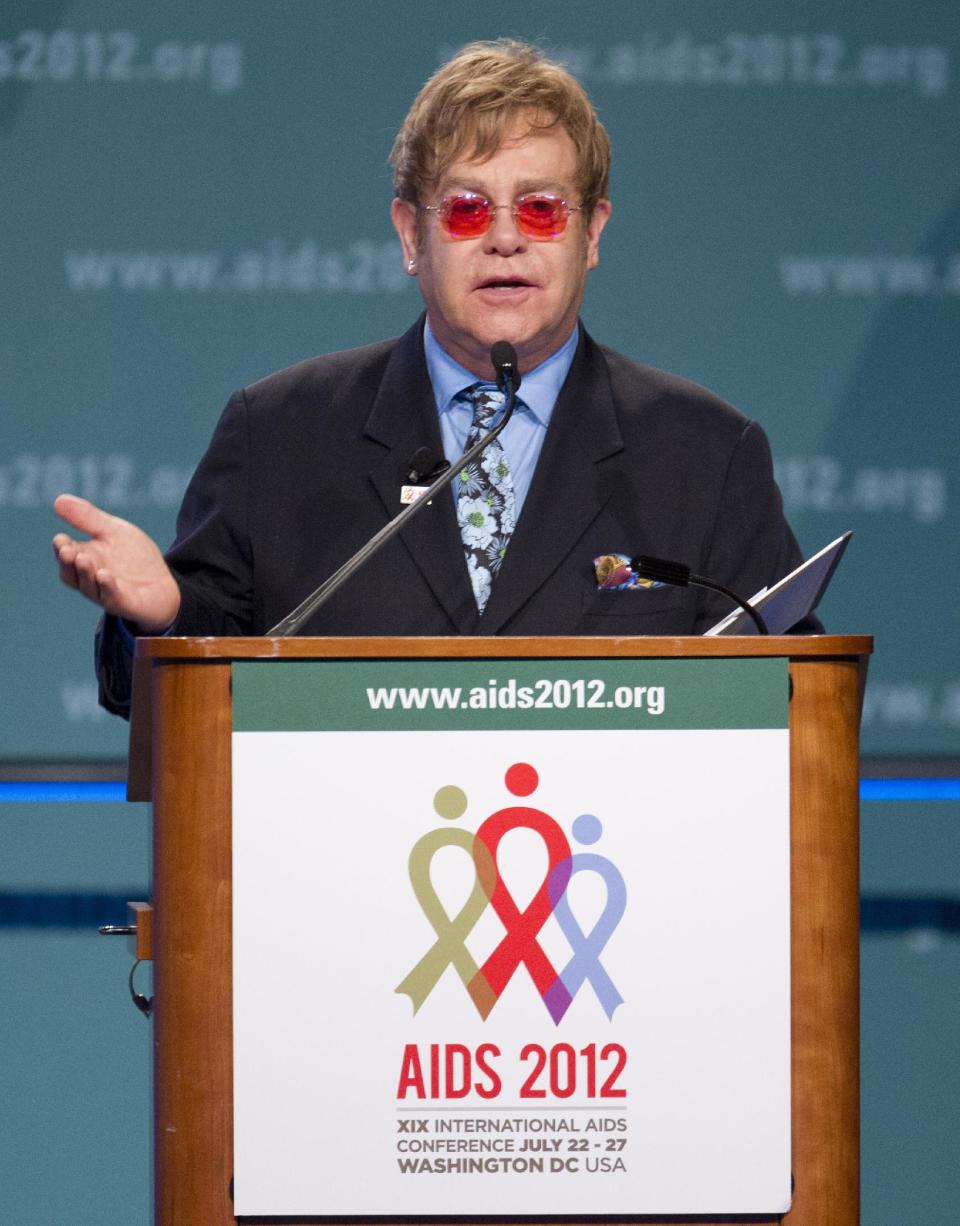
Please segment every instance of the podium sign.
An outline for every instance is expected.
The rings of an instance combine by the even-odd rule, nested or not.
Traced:
[[[233,665],[234,1212],[239,1216],[512,1216],[783,1213],[790,1205],[790,981],[788,677],[786,659],[253,661]]]

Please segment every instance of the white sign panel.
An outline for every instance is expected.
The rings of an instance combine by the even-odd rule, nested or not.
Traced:
[[[302,713],[235,718],[234,742],[234,938],[235,1212],[239,1215],[548,1215],[784,1212],[790,1204],[790,1109],[788,739],[785,727],[690,727],[677,685],[671,721],[671,671],[659,697],[650,695],[650,668],[678,662],[618,662],[647,676],[640,727],[598,727],[570,702],[561,721],[586,725],[518,728],[517,708],[486,708],[485,727],[404,730],[400,712],[388,728],[314,730]],[[573,670],[563,662],[498,662],[500,671],[533,666],[555,678]],[[599,723],[625,722],[612,698]],[[377,694],[362,671],[359,692]],[[234,688],[241,710],[249,684]]]

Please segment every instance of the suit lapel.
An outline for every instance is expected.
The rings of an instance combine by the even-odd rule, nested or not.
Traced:
[[[556,404],[528,495],[483,616],[475,620],[473,633],[497,634],[560,565],[590,565],[589,558],[571,557],[578,542],[611,496],[602,486],[597,467],[600,461],[622,450],[623,444],[605,362],[597,346],[583,332],[575,358]]]
[[[423,318],[396,342],[364,429],[366,437],[380,445],[380,452],[369,467],[369,478],[391,519],[401,510],[400,493],[411,458],[420,447],[427,446],[438,458],[443,455],[436,405],[426,368],[422,343]],[[476,607],[469,581],[451,493],[446,489],[432,506],[421,509],[399,536],[433,594],[461,634],[475,631]],[[396,593],[395,599],[404,600],[403,593]]]

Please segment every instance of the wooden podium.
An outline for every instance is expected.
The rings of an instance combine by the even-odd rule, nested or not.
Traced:
[[[231,752],[231,664],[240,660],[542,659],[777,657],[788,659],[790,680],[792,1066],[793,1208],[783,1217],[637,1217],[640,1223],[786,1221],[792,1226],[854,1226],[858,1221],[858,726],[866,663],[873,641],[865,636],[757,638],[507,638],[145,639],[138,642],[128,798],[153,801],[153,929],[155,1057],[154,1072],[155,1220],[158,1226],[223,1226],[235,1220],[232,1203]],[[330,1222],[329,1218],[244,1218],[240,1221]]]

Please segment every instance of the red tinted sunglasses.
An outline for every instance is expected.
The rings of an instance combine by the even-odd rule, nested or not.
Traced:
[[[439,205],[423,207],[423,211],[437,213],[441,226],[453,239],[472,239],[482,236],[490,229],[497,209],[509,209],[520,233],[535,240],[549,240],[562,234],[566,228],[570,213],[579,211],[583,206],[570,206],[560,197],[543,193],[530,193],[519,196],[511,205],[495,205],[490,199],[478,194],[465,192],[446,196]]]

